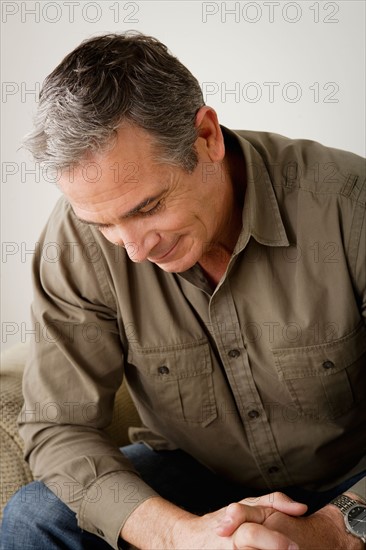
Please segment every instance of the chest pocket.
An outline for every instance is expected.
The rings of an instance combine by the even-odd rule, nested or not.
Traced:
[[[324,419],[332,420],[347,412],[356,404],[366,400],[366,329],[364,325],[360,325],[359,327],[344,337],[328,343],[300,348],[291,348],[273,350],[276,368],[280,379],[285,383],[293,401],[303,414],[312,416],[316,415]]]
[[[212,366],[209,348],[207,341],[201,341],[162,349],[130,349],[128,355],[128,364],[126,368],[126,374],[129,384],[137,399],[142,401],[156,416],[169,418],[177,421],[206,426],[216,418],[217,414],[212,375]]]

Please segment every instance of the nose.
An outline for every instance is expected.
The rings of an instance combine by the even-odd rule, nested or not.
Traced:
[[[124,247],[130,259],[134,262],[141,262],[147,259],[151,251],[160,241],[160,236],[153,230],[147,230],[137,224],[130,224],[128,227],[120,225],[114,226],[108,230],[107,238],[113,243]]]

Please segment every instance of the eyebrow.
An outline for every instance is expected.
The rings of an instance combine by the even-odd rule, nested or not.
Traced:
[[[127,213],[119,216],[117,220],[122,220],[130,217],[138,213],[142,209],[149,205],[152,202],[159,199],[166,191],[165,188],[162,192],[157,195],[147,198],[142,201]],[[76,216],[78,220],[82,223],[87,224],[93,226],[105,226],[114,225],[107,223],[95,222],[83,219]]]

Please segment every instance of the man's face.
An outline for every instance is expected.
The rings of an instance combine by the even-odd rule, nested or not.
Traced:
[[[213,244],[218,243],[225,232],[227,221],[224,176],[221,162],[212,162],[206,139],[199,137],[196,143],[199,159],[196,169],[190,174],[180,168],[158,163],[154,159],[153,140],[147,132],[137,127],[120,128],[114,148],[104,153],[90,155],[78,166],[63,173],[61,187],[78,218],[96,225],[105,237],[114,244],[124,246],[131,260],[135,262],[151,261],[167,272],[181,272],[193,266]]]

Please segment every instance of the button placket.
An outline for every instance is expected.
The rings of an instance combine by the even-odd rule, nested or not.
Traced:
[[[210,300],[210,321],[212,325],[225,327],[225,331],[218,331],[214,335],[217,346],[238,410],[248,441],[250,448],[261,474],[271,488],[280,483],[285,484],[293,482],[288,475],[286,468],[282,465],[282,459],[278,452],[274,437],[270,425],[254,380],[249,360],[248,349],[244,342],[239,320],[229,285],[225,284]],[[269,473],[269,464],[281,464],[277,477],[274,472]],[[223,302],[219,308],[217,304],[219,300]],[[248,411],[248,403],[252,404]]]

